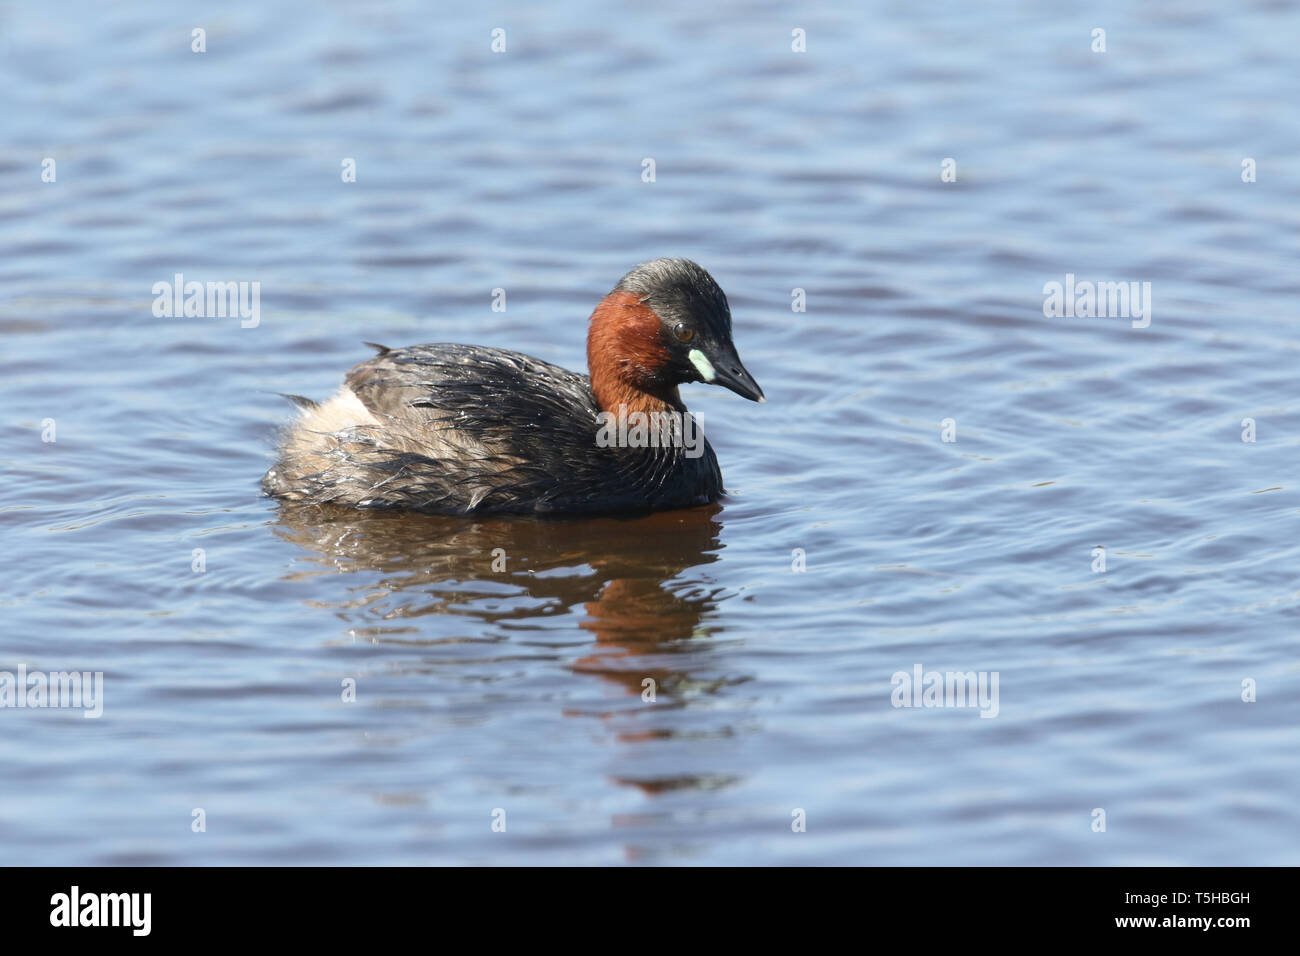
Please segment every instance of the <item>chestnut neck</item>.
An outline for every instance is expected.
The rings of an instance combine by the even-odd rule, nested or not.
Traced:
[[[591,388],[601,410],[618,414],[621,405],[629,412],[685,411],[675,383],[670,376],[671,357],[663,343],[660,318],[632,292],[614,291],[604,298],[592,313],[587,346]]]

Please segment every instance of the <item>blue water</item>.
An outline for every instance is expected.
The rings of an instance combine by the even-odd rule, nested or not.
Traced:
[[[103,671],[103,711],[0,709],[0,864],[1280,864],[1297,862],[1300,393],[1296,5],[1171,4],[818,4],[486,4],[436,11],[423,4],[19,4],[0,7],[0,671]],[[698,384],[683,390],[717,450],[731,496],[719,506],[626,521],[482,521],[283,510],[256,488],[289,410],[277,390],[326,397],[372,342],[480,342],[583,369],[586,316],[625,270],[660,254],[696,258],[729,293],[740,354],[769,397],[762,407]],[[192,280],[260,282],[260,320],[154,317],[152,286],[179,273]],[[891,706],[891,675],[914,669],[998,673],[998,711]],[[1151,282],[1151,320],[1044,316],[1044,284],[1078,280]],[[206,28],[206,53],[191,52],[192,28]]]

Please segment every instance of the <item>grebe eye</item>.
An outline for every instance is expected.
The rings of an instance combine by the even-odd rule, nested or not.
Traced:
[[[682,342],[689,342],[694,336],[694,330],[683,323],[678,323],[674,328],[674,334],[677,339]]]

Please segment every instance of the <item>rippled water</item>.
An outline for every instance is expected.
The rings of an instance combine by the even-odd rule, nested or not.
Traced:
[[[1298,569],[1297,225],[1296,6],[1278,3],[1098,4],[1084,14],[1041,4],[844,5],[791,12],[777,5],[503,4],[434,13],[416,2],[352,5],[13,5],[0,8],[0,421],[1,669],[103,671],[104,713],[0,709],[0,863],[486,863],[1277,864],[1297,859]],[[626,268],[657,255],[689,255],[711,270],[731,298],[740,353],[769,396],[763,407],[699,385],[684,390],[718,452],[732,496],[717,506],[632,520],[483,521],[282,509],[257,492],[289,391],[324,397],[374,342],[462,341],[508,347],[581,369],[586,315]],[[261,282],[261,320],[154,318],[152,284],[173,277]],[[891,707],[892,674],[922,669],[998,672],[999,712]],[[1043,286],[1066,277],[1152,283],[1152,319],[1045,317]],[[190,51],[193,27],[207,29],[207,53]],[[489,50],[494,27],[506,29],[506,53]]]

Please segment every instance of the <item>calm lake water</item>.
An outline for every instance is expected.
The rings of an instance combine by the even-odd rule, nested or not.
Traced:
[[[16,4],[0,7],[0,534],[0,671],[103,671],[102,718],[69,709],[0,709],[0,864],[1280,864],[1297,862],[1300,580],[1300,345],[1296,332],[1300,133],[1295,4],[1194,2],[1094,5],[1086,14],[1037,3],[830,5],[483,4],[433,13],[423,4]],[[260,496],[257,484],[290,408],[275,391],[326,397],[372,342],[479,342],[584,369],[586,317],[627,268],[661,254],[696,258],[729,293],[740,354],[769,397],[761,406],[701,385],[683,390],[717,450],[731,496],[717,506],[630,520],[494,521],[290,510]],[[180,273],[188,280],[260,282],[260,319],[154,317],[152,287]],[[894,708],[894,673],[997,672],[997,717],[970,707]],[[1045,316],[1043,288],[1075,280],[1150,283],[1150,318]]]

